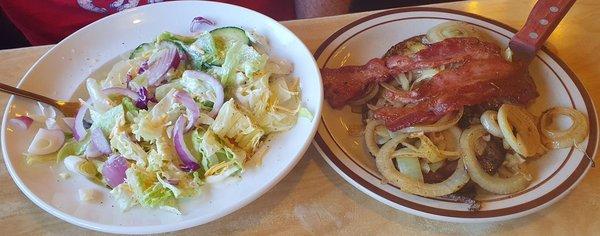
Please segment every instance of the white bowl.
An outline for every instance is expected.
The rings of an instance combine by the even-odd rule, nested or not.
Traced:
[[[159,34],[165,31],[182,34],[188,33],[190,22],[195,16],[201,16],[214,20],[218,26],[239,26],[255,30],[268,38],[272,47],[272,54],[290,60],[294,65],[294,75],[300,78],[302,103],[318,118],[312,120],[302,119],[290,130],[276,135],[262,160],[253,160],[241,176],[222,184],[208,185],[200,196],[181,202],[182,216],[159,210],[136,208],[123,212],[116,206],[106,190],[76,176],[66,180],[59,179],[58,174],[65,168],[53,163],[27,166],[21,154],[25,151],[36,130],[34,126],[26,132],[13,132],[7,125],[7,120],[19,114],[36,109],[36,103],[26,99],[12,97],[8,103],[2,124],[2,144],[4,160],[11,176],[24,194],[42,209],[72,224],[95,230],[113,233],[138,234],[167,232],[196,226],[222,217],[250,203],[272,187],[289,172],[302,156],[315,134],[321,112],[322,100],[322,87],[319,71],[311,54],[302,42],[289,30],[269,17],[241,7],[208,1],[196,1],[182,2],[178,1],[143,6],[121,12],[102,19],[78,31],[55,46],[36,62],[19,83],[20,88],[58,99],[73,99],[84,93],[78,93],[80,85],[90,75],[99,79],[101,74],[106,73],[111,63],[143,42],[151,41]],[[79,188],[94,188],[103,193],[102,204],[81,203],[78,199]]]

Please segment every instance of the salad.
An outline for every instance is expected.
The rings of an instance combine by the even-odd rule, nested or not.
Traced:
[[[29,114],[10,120],[17,127],[28,128],[34,121],[43,122],[46,127],[39,129],[25,155],[27,163],[51,160],[62,162],[68,171],[60,174],[64,179],[73,174],[80,174],[95,183],[110,189],[110,195],[121,209],[126,210],[135,206],[164,209],[180,214],[177,200],[199,195],[203,186],[244,172],[244,163],[251,158],[257,158],[268,148],[263,144],[269,135],[288,130],[294,126],[299,115],[310,117],[310,112],[301,106],[298,79],[292,75],[293,67],[291,63],[271,56],[267,39],[254,31],[231,26],[217,28],[212,21],[197,16],[191,24],[192,35],[179,35],[168,32],[158,35],[154,41],[141,44],[124,59],[115,64],[104,79],[88,78],[85,83],[89,96],[87,100],[79,99],[82,105],[76,117],[59,118],[53,109],[40,104],[41,114]]]

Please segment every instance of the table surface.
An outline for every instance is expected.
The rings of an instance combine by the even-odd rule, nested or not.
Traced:
[[[357,234],[373,233],[386,234],[410,233],[423,234],[489,234],[540,233],[584,235],[597,234],[600,229],[600,187],[600,172],[593,168],[578,187],[561,201],[537,213],[518,219],[503,222],[478,224],[461,224],[440,222],[411,215],[391,208],[369,197],[346,182],[327,165],[315,148],[311,147],[290,174],[271,190],[244,208],[213,222],[175,233],[188,235],[205,234],[258,234],[271,233],[318,234],[322,233]],[[600,79],[596,78],[600,73],[600,39],[600,0],[578,0],[549,39],[547,46],[568,64],[589,90],[595,104],[600,104]],[[47,213],[35,205],[22,194],[11,179],[4,164],[0,162],[0,231],[16,234],[99,234],[65,222]],[[535,1],[531,0],[480,0],[438,4],[432,6],[471,12],[502,22],[516,28],[521,27]],[[338,29],[351,22],[372,13],[360,13],[330,17],[282,22],[298,35],[313,53],[321,42]],[[48,50],[51,46],[42,46],[0,51],[0,81],[15,85],[34,62]],[[9,96],[0,94],[1,114]]]

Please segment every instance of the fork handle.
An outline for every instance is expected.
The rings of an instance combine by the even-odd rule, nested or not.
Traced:
[[[510,44],[512,45],[516,44],[522,48],[524,48],[529,51],[534,53],[540,48],[568,11],[575,2],[575,0],[538,0],[529,15],[522,29],[517,32],[511,40]]]
[[[58,108],[57,100],[27,91],[18,88],[2,83],[0,83],[0,91],[4,92],[18,96],[27,98],[41,102],[45,103],[47,104]]]

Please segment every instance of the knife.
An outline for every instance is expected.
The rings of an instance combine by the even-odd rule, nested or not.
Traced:
[[[575,2],[575,0],[538,0],[529,15],[524,25],[512,38],[509,43],[509,47],[512,52],[512,61],[519,63],[524,67],[528,66],[535,56],[537,52],[571,7]]]

